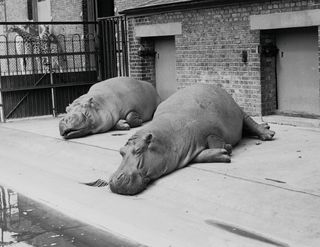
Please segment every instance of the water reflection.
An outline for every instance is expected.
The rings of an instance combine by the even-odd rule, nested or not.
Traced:
[[[137,246],[130,242],[115,237],[103,231],[75,220],[71,219],[60,213],[11,190],[7,188],[0,186],[0,247],[10,246],[15,247],[47,246],[78,247],[85,247],[92,246],[96,247],[105,246]]]

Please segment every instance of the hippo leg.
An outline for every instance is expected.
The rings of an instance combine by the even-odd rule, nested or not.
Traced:
[[[126,120],[120,119],[116,124],[114,127],[115,130],[128,130],[130,129],[130,125],[128,124]]]
[[[211,149],[206,149],[204,150],[195,157],[192,161],[192,163],[206,163],[221,162],[230,163],[231,161],[230,153],[225,149],[223,148],[213,148]]]
[[[142,125],[143,121],[140,115],[136,112],[133,111],[131,112],[126,116],[126,120],[127,122],[130,126],[131,127],[137,127]]]
[[[220,137],[215,135],[210,135],[207,139],[209,149],[218,148],[226,149],[230,155],[232,152],[232,145],[228,144],[226,144],[224,140]]]
[[[192,162],[197,163],[205,163],[220,162],[224,162],[228,163],[231,162],[232,145],[228,144],[226,144],[224,140],[218,136],[214,135],[210,135],[207,139],[208,145],[209,148],[204,150],[196,156]]]
[[[271,140],[275,134],[276,133],[268,128],[270,128],[268,124],[266,123],[259,124],[254,121],[249,115],[245,114],[244,113],[243,126],[243,131],[244,135],[254,136],[258,136],[261,140]]]

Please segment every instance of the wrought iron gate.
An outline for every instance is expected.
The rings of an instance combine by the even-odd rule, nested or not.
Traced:
[[[120,16],[100,20],[96,22],[38,22],[30,23],[20,22],[0,23],[0,117],[3,122],[7,119],[46,115],[55,115],[65,112],[65,107],[78,97],[87,92],[91,85],[101,80],[112,77],[128,75],[126,28],[125,18]],[[33,35],[26,37],[17,29],[23,26],[29,30],[26,32]],[[52,28],[51,32],[43,33],[39,32],[40,26],[44,30],[48,30],[48,26]]]
[[[126,16],[118,16],[114,17],[98,18],[99,26],[100,45],[101,71],[101,75],[103,79],[119,76],[128,76],[128,56],[127,31]]]

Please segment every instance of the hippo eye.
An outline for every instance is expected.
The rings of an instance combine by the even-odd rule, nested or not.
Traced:
[[[120,148],[120,154],[122,157],[125,156],[126,153],[125,152],[124,148]]]

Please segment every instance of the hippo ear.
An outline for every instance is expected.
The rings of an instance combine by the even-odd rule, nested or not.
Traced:
[[[153,137],[152,134],[148,134],[143,138],[146,145],[149,145],[151,142]]]
[[[94,107],[94,102],[93,97],[92,97],[88,99],[88,104],[90,107]]]
[[[66,107],[66,112],[69,112],[71,108],[70,109],[71,104],[68,104],[70,105]]]

